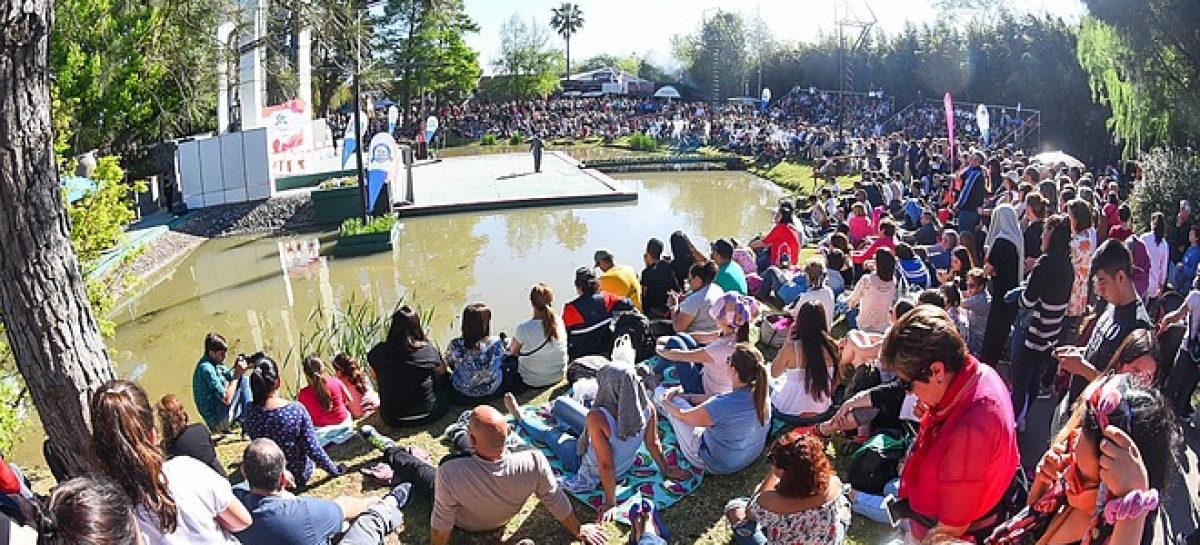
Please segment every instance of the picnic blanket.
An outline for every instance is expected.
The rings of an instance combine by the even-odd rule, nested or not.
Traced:
[[[663,476],[644,445],[640,447],[633,466],[627,474],[618,476],[616,489],[618,506],[614,509],[616,521],[628,525],[630,508],[644,499],[652,499],[659,511],[665,510],[696,490],[703,480],[703,471],[690,465],[679,449],[678,442],[671,424],[663,417],[656,420],[665,459],[692,473],[692,477],[684,482],[670,481]],[[548,447],[534,441],[518,426],[516,435],[523,444],[533,445],[543,452],[550,462],[555,474],[564,477],[568,476],[562,463]],[[604,502],[603,490],[598,487],[591,491],[581,493],[569,492],[574,498],[596,510]],[[535,418],[550,426],[556,425],[554,419],[550,414],[550,405],[545,404],[525,407],[526,416]]]

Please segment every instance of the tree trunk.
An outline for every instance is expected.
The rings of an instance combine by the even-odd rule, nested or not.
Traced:
[[[568,35],[565,40],[566,44],[566,76],[568,79],[571,75],[570,62],[570,36]]]
[[[48,39],[53,20],[51,0],[4,0],[0,5],[0,257],[0,308],[11,349],[49,439],[47,462],[73,476],[90,471],[89,453],[88,402],[91,393],[114,375],[86,295],[85,282],[69,237],[69,220],[62,199],[54,158],[49,96]]]

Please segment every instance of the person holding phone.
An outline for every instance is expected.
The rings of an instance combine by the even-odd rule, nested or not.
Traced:
[[[233,368],[225,367],[230,345],[220,333],[209,333],[204,340],[204,355],[197,363],[193,373],[193,395],[199,412],[209,429],[214,432],[226,432],[235,424],[239,423],[252,396],[247,375],[248,364],[244,355],[237,355]]]

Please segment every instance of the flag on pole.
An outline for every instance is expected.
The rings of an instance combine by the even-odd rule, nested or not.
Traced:
[[[956,166],[956,145],[955,132],[954,111],[951,93],[947,92],[944,96],[945,117],[948,129],[948,159],[951,167],[951,171],[955,170]]]

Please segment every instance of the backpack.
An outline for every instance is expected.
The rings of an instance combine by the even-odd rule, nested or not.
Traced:
[[[873,436],[852,455],[849,468],[850,484],[855,490],[876,495],[882,494],[888,482],[899,476],[899,464],[909,446],[909,439],[897,430],[885,430]]]
[[[655,355],[655,340],[652,334],[649,320],[642,314],[635,312],[627,312],[619,315],[614,323],[612,338],[616,339],[627,334],[636,353],[636,361],[641,362]]]

